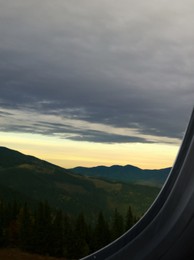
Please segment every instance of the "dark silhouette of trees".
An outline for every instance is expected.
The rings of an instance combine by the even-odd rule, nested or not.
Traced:
[[[58,210],[55,215],[53,221],[51,236],[52,239],[51,244],[51,255],[53,255],[59,257],[63,255],[64,237],[64,227],[63,218],[63,214],[61,210]]]
[[[133,215],[132,210],[130,205],[129,205],[126,217],[125,227],[125,231],[129,230],[135,223],[135,217]]]
[[[84,256],[88,254],[89,254],[90,250],[87,242],[88,228],[88,227],[85,221],[85,218],[82,212],[81,214],[79,214],[76,220],[74,232],[74,239],[73,237],[74,243],[74,253],[73,257],[76,259]]]
[[[92,240],[93,238],[93,251],[94,251],[105,246],[109,243],[110,243],[111,239],[110,229],[107,221],[106,221],[102,212],[100,212],[98,216],[97,222],[96,225],[94,229],[94,234]]]
[[[26,202],[22,208],[21,206],[18,216],[17,221],[18,225],[19,241],[19,246],[23,249],[29,251],[33,250],[32,249],[31,247],[32,245],[32,241],[33,225],[33,221],[30,210],[28,207],[27,203]]]
[[[41,203],[43,202],[39,203],[37,210],[35,211],[34,222],[34,229],[33,240],[33,246],[36,253],[44,254],[48,253],[50,254],[51,249],[52,229],[52,225],[51,210],[47,202]]]
[[[84,213],[80,213],[77,217],[69,215],[59,210],[55,210],[50,207],[47,202],[40,202],[35,209],[26,203],[22,205],[16,202],[10,203],[6,203],[0,199],[0,247],[17,247],[30,252],[59,257],[65,257],[68,259],[78,259],[99,249],[105,246],[118,237],[123,234],[125,230],[130,228],[134,223],[135,218],[129,205],[125,220],[122,215],[121,215],[116,208],[112,217],[112,221],[108,221],[103,214],[103,212],[99,212],[98,216],[91,223],[87,223]]]
[[[119,213],[117,209],[116,208],[114,214],[113,218],[111,230],[112,240],[114,240],[120,236],[124,233],[124,223],[123,216]]]

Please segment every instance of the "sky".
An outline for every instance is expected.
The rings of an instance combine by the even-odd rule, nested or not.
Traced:
[[[0,0],[0,146],[6,146],[68,168],[80,165],[84,166],[109,165],[117,164],[121,165],[132,164],[145,169],[162,168],[172,166],[178,151],[194,105],[194,35],[193,30],[194,18],[193,14],[194,0],[149,0],[145,1],[139,0],[81,0],[54,0]]]

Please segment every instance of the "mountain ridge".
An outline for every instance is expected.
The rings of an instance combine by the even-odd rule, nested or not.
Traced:
[[[85,213],[91,218],[101,210],[106,214],[110,216],[112,211],[117,207],[120,212],[125,212],[126,208],[131,205],[136,215],[141,216],[149,207],[157,195],[160,189],[158,186],[149,187],[146,183],[126,183],[119,180],[106,180],[101,177],[95,176],[86,176],[74,173],[68,169],[63,168],[32,156],[26,155],[14,150],[4,147],[0,147],[0,198],[10,200],[18,199],[20,201],[28,201],[35,203],[38,201],[48,201],[51,206],[62,210],[71,214],[77,214],[81,212]],[[115,167],[120,170],[120,165]],[[108,169],[105,165],[102,169]]]
[[[129,165],[122,166],[118,165],[106,166],[84,167],[81,166],[69,169],[72,172],[78,175],[90,177],[94,177],[101,178],[106,180],[115,181],[119,181],[127,183],[134,183],[139,184],[146,183],[150,185],[155,185],[160,187],[163,185],[165,181],[168,176],[171,169],[171,167],[154,170],[156,169],[145,169],[145,170],[135,166],[131,165],[127,164]]]

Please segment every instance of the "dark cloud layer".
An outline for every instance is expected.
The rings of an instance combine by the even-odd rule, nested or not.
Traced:
[[[86,0],[80,2],[74,1],[48,1],[27,0],[6,1],[0,0],[1,7],[0,14],[0,107],[3,113],[8,113],[12,110],[19,111],[23,114],[31,112],[54,117],[60,117],[62,121],[62,127],[51,121],[49,126],[44,123],[44,128],[37,122],[36,128],[23,123],[17,124],[13,120],[1,127],[1,131],[34,131],[45,134],[61,134],[73,140],[81,140],[99,142],[148,142],[148,138],[113,133],[109,133],[104,128],[101,132],[96,129],[79,129],[69,123],[67,128],[63,120],[67,119],[80,120],[87,123],[108,125],[106,127],[137,129],[140,135],[149,135],[173,138],[182,138],[187,123],[194,103],[194,50],[193,46],[194,38],[192,26],[194,18],[192,12],[193,3],[189,0],[182,2],[181,0],[168,2],[161,0],[157,1],[151,0],[142,3],[142,1],[124,0],[117,2],[109,0],[92,1]],[[12,115],[6,114],[7,118]]]

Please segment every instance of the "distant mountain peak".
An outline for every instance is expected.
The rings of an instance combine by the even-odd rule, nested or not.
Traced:
[[[165,181],[171,169],[172,168],[167,168],[156,170],[144,170],[135,166],[129,164],[124,166],[119,165],[105,166],[99,166],[88,168],[90,167],[77,167],[70,169],[69,170],[75,174],[78,175],[90,177],[95,178],[99,178],[110,181],[137,184],[144,184],[148,185],[161,187]]]

